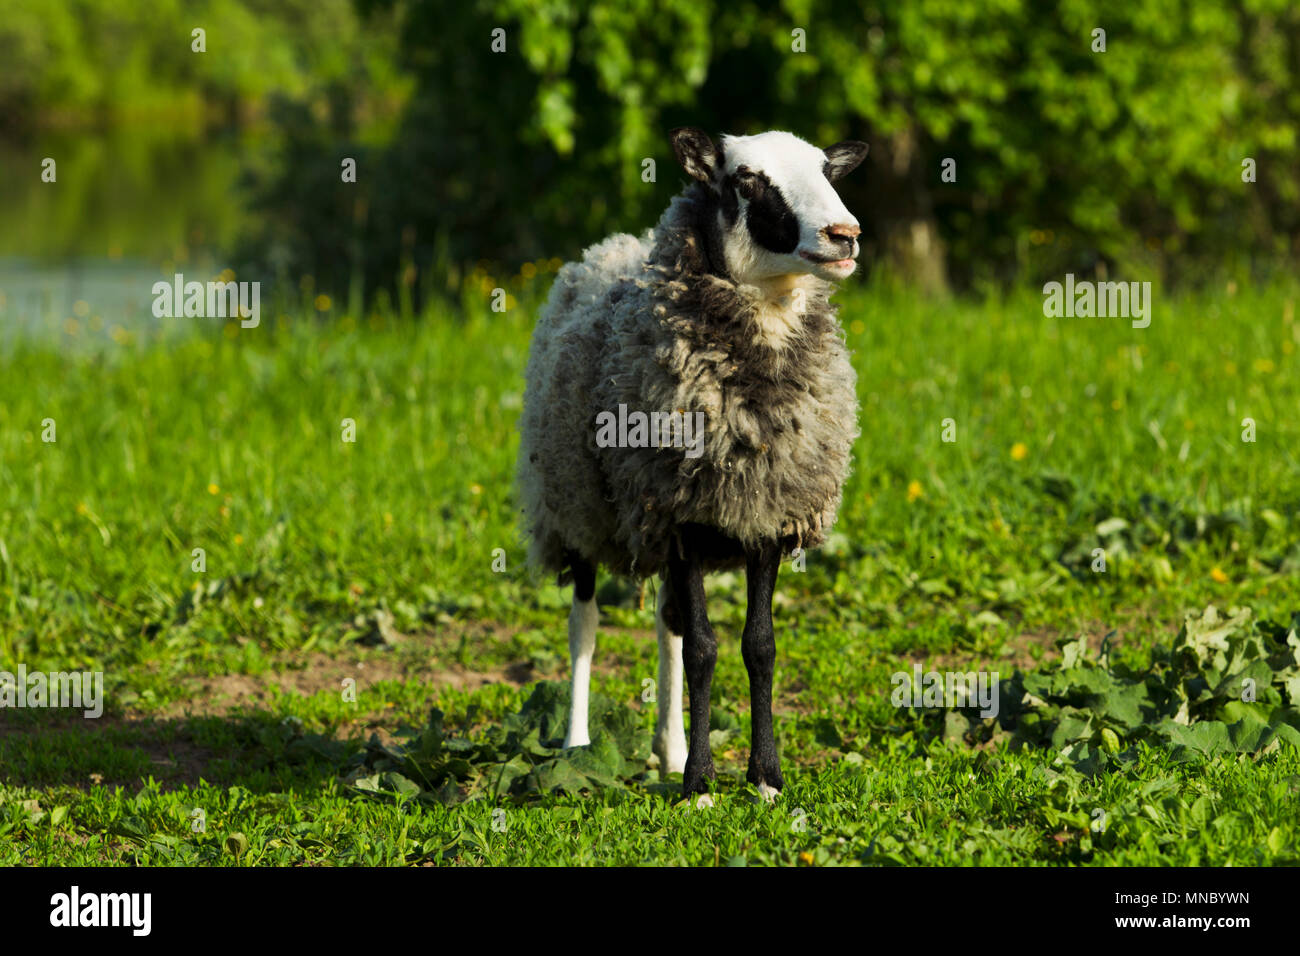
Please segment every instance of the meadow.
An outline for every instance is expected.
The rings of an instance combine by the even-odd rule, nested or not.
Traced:
[[[788,789],[769,807],[745,783],[749,694],[739,646],[744,576],[711,578],[709,608],[720,638],[712,732],[720,798],[710,811],[691,809],[646,760],[655,713],[644,682],[656,675],[652,588],[602,577],[593,751],[561,753],[568,593],[527,570],[511,491],[523,371],[534,314],[557,262],[550,260],[505,281],[474,272],[460,296],[416,317],[347,314],[310,293],[249,329],[198,318],[140,327],[85,307],[9,337],[0,361],[0,670],[103,671],[107,708],[97,721],[55,709],[0,709],[0,864],[439,865],[513,864],[1240,865],[1300,863],[1295,805],[1300,793],[1300,406],[1298,284],[1228,285],[1175,297],[1157,290],[1148,329],[1122,319],[1046,318],[1037,289],[970,300],[925,300],[891,288],[854,285],[840,293],[841,315],[859,374],[862,432],[839,523],[826,547],[778,579],[775,711]],[[996,720],[955,708],[895,708],[890,676],[915,666],[999,674],[1009,703]],[[507,312],[490,311],[492,287],[511,290]]]

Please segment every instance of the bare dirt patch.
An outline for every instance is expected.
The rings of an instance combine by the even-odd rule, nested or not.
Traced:
[[[494,684],[522,686],[552,675],[539,673],[531,660],[517,660],[489,669],[471,669],[449,661],[463,639],[471,644],[505,643],[525,628],[510,627],[492,622],[475,622],[436,633],[401,635],[397,646],[372,648],[357,644],[333,652],[283,653],[273,659],[269,670],[255,674],[236,673],[185,678],[186,697],[150,711],[156,717],[225,715],[271,704],[277,692],[310,696],[323,692],[340,693],[345,679],[352,678],[359,689],[384,681],[416,681],[432,689],[472,690]],[[592,670],[598,674],[612,674],[634,664],[614,654],[601,654],[598,647]],[[609,628],[603,632],[627,634],[653,642],[654,634],[647,631]]]
[[[1064,636],[1074,640],[1082,636],[1086,641],[1090,655],[1100,654],[1107,635],[1114,632],[1111,643],[1113,647],[1138,643],[1150,643],[1153,633],[1157,640],[1167,640],[1176,632],[1176,628],[1170,629],[1167,624],[1140,614],[1109,622],[1094,620],[1064,629],[1024,629],[1006,640],[1002,655],[996,659],[999,664],[1005,663],[1010,669],[1033,670],[1059,658],[1062,654],[1056,643]],[[940,670],[965,668],[978,659],[988,660],[991,655],[969,652],[909,655],[906,660]]]

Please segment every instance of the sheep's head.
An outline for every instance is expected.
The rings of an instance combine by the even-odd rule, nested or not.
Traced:
[[[847,210],[831,183],[855,169],[868,152],[867,144],[848,140],[822,150],[789,133],[774,131],[751,136],[723,136],[718,146],[700,129],[688,127],[672,130],[671,137],[677,159],[688,174],[711,189],[718,201],[716,225],[727,270],[736,281],[748,284],[790,275],[811,274],[830,280],[842,280],[854,272],[858,251],[859,222]]]

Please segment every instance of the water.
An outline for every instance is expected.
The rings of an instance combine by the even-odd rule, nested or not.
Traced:
[[[88,342],[120,340],[122,332],[149,332],[161,321],[152,315],[153,283],[182,271],[188,279],[208,281],[224,269],[242,231],[257,225],[240,179],[245,164],[260,162],[262,142],[252,133],[202,136],[137,128],[100,133],[41,133],[26,143],[0,142],[0,348],[21,336],[51,336]],[[55,159],[56,182],[42,182],[42,160]]]

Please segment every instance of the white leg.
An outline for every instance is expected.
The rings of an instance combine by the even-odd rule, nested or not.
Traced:
[[[588,710],[591,663],[595,648],[598,617],[598,612],[594,595],[589,601],[581,601],[575,596],[569,618],[569,645],[571,658],[572,684],[570,720],[564,747],[584,746],[590,743],[588,727]]]
[[[659,760],[661,774],[684,772],[687,754],[683,712],[683,687],[682,636],[670,632],[664,621],[664,604],[667,585],[662,583],[658,589],[656,605],[656,624],[659,654],[658,670],[656,731],[652,747]]]

